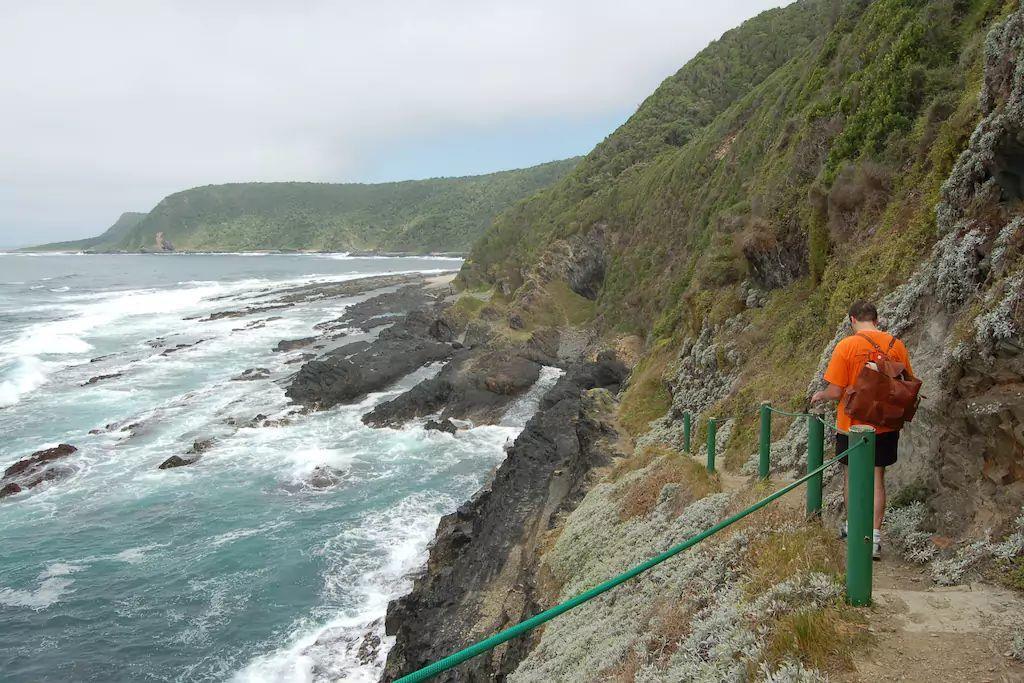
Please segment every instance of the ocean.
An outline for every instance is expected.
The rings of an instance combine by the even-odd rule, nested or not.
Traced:
[[[0,501],[0,681],[376,681],[389,645],[381,625],[388,600],[407,590],[439,520],[485,483],[557,374],[550,368],[498,425],[475,427],[452,435],[411,425],[401,429],[370,429],[359,420],[372,406],[440,370],[429,366],[354,405],[294,415],[284,394],[285,378],[299,367],[295,352],[274,351],[277,341],[312,336],[315,323],[338,317],[348,305],[369,296],[304,301],[266,315],[199,321],[200,317],[289,286],[403,272],[435,273],[459,268],[458,259],[358,257],[339,255],[1,255],[0,264],[0,470],[42,448],[68,442],[80,450],[67,459],[72,475]],[[160,471],[158,464],[209,437],[214,444],[195,465]],[[308,486],[317,467],[332,467],[339,481],[326,489]],[[254,366],[270,370],[268,379],[234,382],[239,373]],[[247,426],[257,414],[267,416],[277,426]],[[367,336],[351,330],[353,341]]]

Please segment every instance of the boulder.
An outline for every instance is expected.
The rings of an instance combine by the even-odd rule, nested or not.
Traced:
[[[312,488],[319,489],[325,489],[335,486],[343,481],[345,473],[325,465],[316,466],[306,481],[307,485]]]
[[[289,340],[280,340],[274,350],[276,352],[285,352],[308,346],[316,341],[316,337],[308,337],[304,338]]]
[[[427,420],[423,429],[445,432],[451,434],[455,434],[457,431],[457,426],[448,418],[439,421],[433,419]]]
[[[77,448],[68,444],[61,444],[56,447],[38,451],[8,467],[0,478],[0,498],[12,495],[35,487],[44,482],[61,478],[73,472],[73,468],[64,466],[56,462],[64,459],[76,452]]]
[[[122,376],[122,373],[118,372],[117,373],[103,374],[96,376],[92,377],[80,386],[88,386],[93,385],[99,382],[104,380],[116,378]]]
[[[411,592],[389,603],[385,623],[387,635],[395,639],[388,656],[383,680],[394,680],[477,640],[481,623],[490,623],[499,613],[501,621],[492,631],[532,616],[546,597],[539,559],[551,541],[548,532],[582,499],[591,471],[612,461],[615,434],[611,413],[592,397],[590,389],[613,390],[626,375],[610,356],[599,361],[571,368],[545,396],[540,409],[517,438],[489,484],[452,513],[442,518],[429,549],[429,558],[414,581]],[[528,639],[519,639],[460,666],[460,680],[481,681],[495,678],[495,672],[513,672],[533,643]]]
[[[162,470],[167,469],[175,468],[192,464],[196,460],[182,458],[181,456],[173,455],[160,464],[158,468]]]
[[[9,467],[4,471],[2,479],[10,479],[15,477],[31,475],[41,470],[49,463],[69,456],[79,450],[74,446],[62,443],[53,448],[37,451],[28,457],[17,462]]]
[[[204,453],[212,448],[215,444],[215,440],[211,438],[196,440],[186,453],[186,455],[198,455]]]
[[[239,375],[232,378],[232,381],[249,381],[267,379],[270,375],[270,370],[262,367],[250,368],[245,370]]]
[[[0,498],[1,498],[21,492],[23,489],[18,483],[11,482],[0,487]]]

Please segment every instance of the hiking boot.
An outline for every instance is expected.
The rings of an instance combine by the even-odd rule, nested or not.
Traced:
[[[872,548],[872,559],[876,561],[881,560],[881,542],[880,533],[877,529],[873,531]]]

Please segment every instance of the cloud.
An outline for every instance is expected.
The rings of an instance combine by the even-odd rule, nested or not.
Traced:
[[[437,1],[181,2],[51,2],[5,2],[0,12],[0,149],[0,243],[90,234],[110,223],[122,209],[145,210],[170,191],[207,183],[252,180],[361,180],[379,160],[378,154],[442,135],[457,139],[460,130],[522,130],[535,121],[554,121],[563,126],[629,114],[657,84],[723,31],[779,1],[738,0],[704,3],[658,0],[627,3],[598,0]],[[501,169],[507,161],[492,151],[475,162],[477,171]],[[435,176],[452,172],[443,158],[437,158]],[[420,175],[431,165],[417,162]]]

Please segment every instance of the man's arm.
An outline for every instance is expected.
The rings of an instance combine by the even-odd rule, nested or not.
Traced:
[[[838,400],[842,397],[844,388],[830,382],[826,388],[813,394],[810,400],[812,404],[824,401],[831,401]]]

